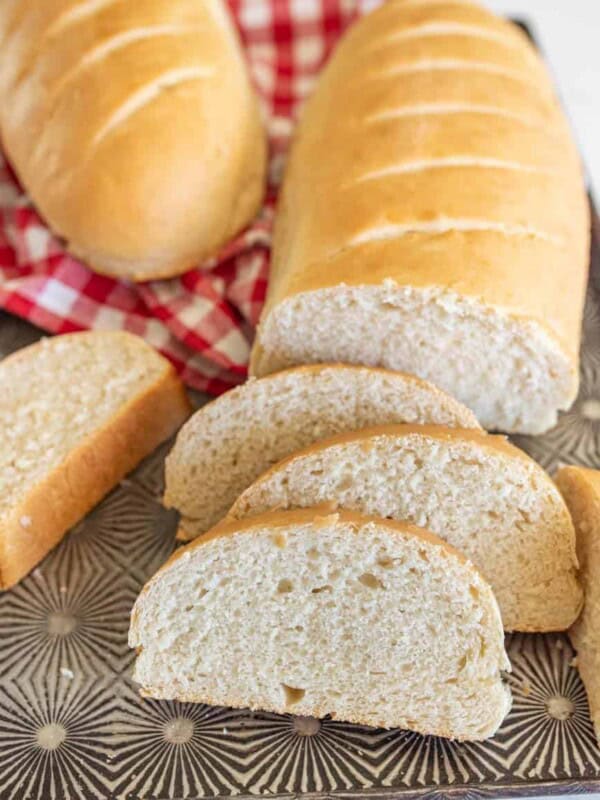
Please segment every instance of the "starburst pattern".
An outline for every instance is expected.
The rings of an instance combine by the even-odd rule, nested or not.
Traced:
[[[134,573],[142,581],[151,576],[166,560],[174,548],[177,517],[175,513],[164,508],[161,504],[159,498],[128,477],[96,507],[87,517],[74,527],[58,548],[58,559],[74,564],[91,562],[97,565],[101,564],[106,571],[113,571],[116,566]]]
[[[91,675],[119,673],[133,658],[127,644],[129,614],[141,585],[127,574],[98,571],[95,564],[82,561],[73,570],[71,562],[56,558],[48,561],[11,591],[0,595],[0,678],[11,678],[36,674],[60,676],[61,672]]]
[[[358,798],[369,790],[385,792],[390,797],[459,795],[463,798],[600,788],[600,754],[590,719],[584,687],[572,662],[573,653],[566,636],[514,635],[506,640],[512,668],[513,709],[495,738],[483,743],[457,743],[397,730],[374,730],[347,723],[142,699],[128,676],[133,656],[126,645],[130,608],[143,583],[173,550],[176,517],[161,507],[167,443],[149,458],[76,527],[44,562],[13,590],[0,595],[0,800],[41,797],[51,800],[150,797],[178,800],[234,795],[342,793]],[[591,285],[584,320],[581,389],[575,405],[547,435],[514,439],[550,470],[560,462],[600,466],[600,291]],[[1,324],[0,354],[34,340],[38,332],[23,323]]]
[[[115,701],[111,685],[97,680],[82,682],[76,679],[66,684],[50,678],[29,682],[0,682],[0,790],[3,800],[19,800],[26,797],[45,798],[49,800],[103,798],[111,784],[111,763],[113,752],[110,742],[112,715],[114,711]]]
[[[244,757],[247,751],[248,715],[244,712],[206,706],[154,700],[140,698],[136,688],[127,683],[122,686],[119,720],[114,729],[114,742],[117,754],[116,767],[121,777],[118,782],[119,791],[126,795],[177,798],[211,796],[241,792],[244,786]]]
[[[583,365],[594,365],[600,368],[600,288],[590,284],[586,297],[583,320],[581,356]]]
[[[164,461],[174,444],[176,437],[172,437],[170,440],[164,443],[157,449],[153,455],[145,459],[130,476],[131,480],[135,482],[144,488],[150,496],[154,497],[157,501],[161,502],[164,491]]]
[[[591,467],[600,467],[600,363],[582,364],[579,394],[572,408],[567,412],[560,415],[558,423],[553,429],[540,436],[517,436],[511,437],[517,445],[526,451],[551,473],[561,464],[576,464]]]
[[[508,648],[512,666],[513,707],[498,736],[498,744],[510,754],[511,773],[522,779],[549,779],[566,778],[573,775],[600,775],[600,755],[590,718],[585,690],[577,672],[571,664],[574,654],[566,637],[558,635],[528,636],[520,634],[512,637]]]

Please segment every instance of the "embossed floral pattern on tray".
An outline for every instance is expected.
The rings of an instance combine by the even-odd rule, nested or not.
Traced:
[[[116,488],[17,588],[0,595],[0,800],[128,798],[188,799],[220,796],[335,795],[346,797],[478,796],[544,794],[600,789],[600,750],[596,745],[585,694],[566,635],[511,635],[506,642],[512,665],[513,709],[496,737],[488,742],[460,744],[400,731],[373,730],[345,723],[142,699],[130,679],[133,656],[127,646],[128,615],[139,589],[172,551],[177,518],[160,505],[165,445]],[[600,292],[596,286],[598,250],[596,241],[584,325],[580,395],[572,410],[544,437],[515,437],[515,441],[550,470],[561,462],[600,466]],[[0,313],[0,354],[36,340],[34,328]]]

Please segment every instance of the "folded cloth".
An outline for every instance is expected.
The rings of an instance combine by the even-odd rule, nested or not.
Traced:
[[[27,198],[6,161],[0,156],[0,307],[50,332],[61,333],[85,329],[125,329],[143,337],[173,362],[186,384],[215,395],[244,380],[253,332],[264,300],[267,283],[272,222],[284,159],[298,109],[309,93],[317,75],[337,39],[353,18],[378,2],[371,0],[228,0],[240,31],[256,88],[260,96],[267,121],[270,147],[268,190],[264,206],[254,223],[226,246],[216,257],[177,278],[134,284],[99,275],[66,253],[60,241],[54,237]]]

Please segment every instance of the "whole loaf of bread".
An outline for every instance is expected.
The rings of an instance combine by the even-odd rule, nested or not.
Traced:
[[[287,169],[276,228],[271,283],[252,358],[252,373],[262,375],[293,365],[326,361],[342,361],[403,370],[434,382],[473,409],[484,427],[537,434],[554,424],[557,411],[569,407],[577,392],[580,329],[587,270],[589,214],[578,156],[545,69],[528,39],[517,27],[468,2],[421,2],[390,0],[351,28],[336,50],[304,112]]]
[[[252,219],[262,202],[267,142],[237,36],[222,0],[21,0],[0,4],[0,133],[2,144],[23,185],[54,232],[65,239],[69,250],[100,272],[138,281],[180,274],[212,254]]]

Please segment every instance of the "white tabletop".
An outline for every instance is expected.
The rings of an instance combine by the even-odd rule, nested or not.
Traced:
[[[562,101],[566,108],[588,172],[588,178],[597,197],[600,197],[600,0],[485,0],[485,4],[494,11],[525,20],[531,24],[535,35],[552,69]]]

